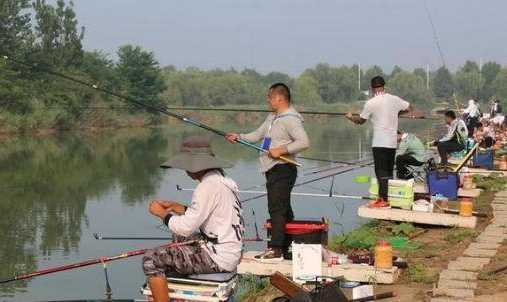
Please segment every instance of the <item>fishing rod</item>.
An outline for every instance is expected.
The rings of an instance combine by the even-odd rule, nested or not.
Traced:
[[[141,236],[143,237],[135,236],[104,236],[99,233],[94,233],[93,235],[96,240],[150,240],[154,241],[163,240],[171,240],[173,239],[169,237],[157,236]],[[254,242],[258,241],[259,242],[265,241],[267,240],[260,237],[261,236],[257,236],[253,238],[243,238],[242,241],[247,242]]]
[[[329,197],[347,199],[372,200],[370,199],[372,198],[368,197],[351,195],[343,195],[331,193],[331,194],[308,193],[300,192],[291,192],[292,197],[293,196],[297,196],[318,197]],[[267,194],[267,192],[265,191],[241,191],[240,189],[239,193],[248,194]],[[192,192],[196,189],[192,188],[183,188],[178,185],[176,185],[178,191],[192,191]]]
[[[318,181],[334,176],[346,173],[354,170],[360,168],[365,167],[371,165],[371,163],[366,163],[368,164],[362,164],[343,170],[336,172],[330,173],[326,175],[322,176],[295,184],[293,187],[296,187],[304,185]],[[249,201],[261,198],[267,195],[267,193],[263,193],[258,195],[241,201],[243,203],[245,203]]]
[[[68,270],[99,264],[102,264],[113,261],[141,255],[145,254],[149,249],[140,249],[138,250],[134,250],[122,253],[118,255],[109,257],[101,257],[84,261],[66,265],[58,266],[22,275],[15,276],[11,278],[0,280],[0,284],[3,284],[15,281],[29,279],[35,277]],[[168,248],[187,245],[193,244],[198,242],[198,240],[189,240],[189,241],[173,243],[168,244],[159,246],[163,248]]]
[[[179,107],[166,107],[171,110],[188,111],[211,111],[234,112],[242,112],[265,113],[272,113],[272,110],[264,109],[252,109],[244,108],[246,109],[234,108],[227,108],[205,107]],[[348,113],[344,112],[337,112],[315,111],[308,111],[302,110],[304,111],[297,111],[301,114],[316,115],[340,116],[344,116]],[[400,118],[415,119],[432,120],[437,119],[432,117],[418,116],[400,115]],[[356,113],[355,115],[360,115]]]
[[[122,101],[127,103],[131,103],[148,111],[163,114],[177,119],[181,121],[211,132],[223,137],[226,137],[226,132],[209,126],[205,124],[182,115],[169,111],[169,107],[161,107],[148,104],[140,101],[131,97],[114,92],[76,78],[67,75],[53,70],[45,66],[41,66],[24,62],[4,55],[3,57],[5,60],[9,60],[19,65],[21,65],[34,70],[38,70],[54,76],[62,78],[67,80],[112,96],[116,97]],[[261,147],[240,138],[235,140],[240,144],[256,150],[263,153],[268,153],[268,150],[266,150]],[[298,166],[302,166],[301,164],[285,156],[279,156],[280,159],[288,163]]]
[[[310,172],[304,174],[304,176],[313,175],[313,174],[317,174],[328,171],[335,170],[339,168],[343,168],[347,167],[347,165],[343,166],[332,166],[314,171],[310,171]],[[362,164],[364,163],[358,164],[362,166],[363,167],[369,166],[375,163],[372,161],[367,161],[369,162]],[[353,166],[355,167],[357,164],[352,164],[348,166]]]
[[[94,233],[93,236],[96,240],[172,240],[172,238],[171,237],[163,236],[159,237],[141,236],[105,236],[99,233]]]

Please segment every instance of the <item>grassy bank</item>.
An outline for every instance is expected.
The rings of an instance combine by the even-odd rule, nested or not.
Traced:
[[[460,256],[473,239],[488,225],[491,217],[480,219],[476,230],[456,228],[445,228],[429,226],[422,226],[405,223],[398,223],[373,220],[347,234],[330,237],[330,248],[336,251],[349,253],[360,251],[371,252],[377,240],[382,239],[391,240],[395,238],[403,237],[407,239],[407,244],[394,250],[394,254],[400,256],[408,262],[408,268],[403,273],[399,281],[393,285],[374,285],[379,292],[390,291],[396,291],[399,295],[398,301],[412,302],[417,301],[425,301],[438,278],[439,272],[445,268],[448,262]],[[492,210],[490,205],[495,193],[503,188],[507,183],[507,179],[493,174],[487,177],[483,176],[475,176],[477,187],[483,189],[482,193],[474,202],[475,210],[492,216]],[[483,275],[480,286],[484,288],[481,293],[500,291],[507,291],[507,274],[490,276]],[[257,288],[254,294],[243,293],[239,301],[258,302],[263,301],[269,301],[274,297],[281,295],[281,293],[268,284],[261,292]],[[500,250],[495,259],[485,270],[504,264],[507,257],[507,247]],[[450,207],[458,208],[458,202],[450,203]]]

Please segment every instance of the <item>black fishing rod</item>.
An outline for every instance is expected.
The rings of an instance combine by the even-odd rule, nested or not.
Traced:
[[[264,113],[271,113],[273,110],[263,109],[253,109],[227,108],[205,107],[180,107],[177,106],[173,107],[166,107],[171,110],[188,111],[211,111],[234,112],[243,112]],[[315,115],[341,116],[344,116],[348,113],[344,112],[337,112],[315,111],[304,111],[297,111],[302,114]],[[400,115],[400,118],[415,119],[421,119],[432,120],[437,119],[432,117],[418,116]],[[357,113],[353,115],[358,115]]]
[[[93,236],[96,240],[172,240],[172,238],[167,236],[156,237],[152,236],[103,236],[102,234],[98,233],[94,233]]]
[[[59,77],[86,87],[91,88],[106,94],[116,97],[124,102],[133,104],[151,112],[160,113],[177,119],[181,121],[198,127],[216,134],[225,138],[226,134],[224,131],[209,126],[200,122],[179,114],[169,111],[170,107],[159,107],[145,103],[131,97],[127,96],[102,88],[95,84],[92,84],[53,70],[45,66],[41,66],[24,62],[4,55],[3,58],[19,65],[21,65],[34,70],[38,70],[54,76]],[[259,146],[239,138],[236,141],[240,144],[254,149],[263,153],[267,153],[268,151]],[[297,166],[301,166],[301,164],[291,159],[284,156],[278,157],[285,162],[293,164]]]

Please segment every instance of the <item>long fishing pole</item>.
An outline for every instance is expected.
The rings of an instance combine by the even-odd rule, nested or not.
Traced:
[[[330,173],[327,175],[322,176],[295,184],[294,187],[296,187],[304,185],[324,179],[334,176],[346,173],[354,170],[360,168],[369,166],[372,163],[365,163],[367,164],[362,164],[343,170],[336,172]],[[243,203],[245,203],[249,201],[261,198],[267,195],[267,193],[264,193],[259,195],[240,201]],[[326,196],[328,196],[327,193]]]
[[[115,256],[107,257],[101,257],[80,262],[66,265],[59,266],[37,271],[30,273],[22,275],[15,276],[11,278],[0,280],[0,284],[8,283],[15,281],[29,279],[35,277],[68,270],[104,263],[136,256],[142,255],[146,253],[149,249],[141,249],[137,250],[134,250],[120,254]],[[198,242],[198,240],[189,240],[191,241],[180,242],[168,244],[160,246],[166,248],[188,245]]]
[[[164,114],[177,119],[185,123],[193,125],[211,132],[223,137],[227,134],[223,131],[209,126],[205,124],[182,115],[169,111],[169,107],[159,107],[145,103],[131,97],[127,96],[102,88],[95,84],[92,84],[53,70],[45,66],[39,66],[36,64],[27,63],[4,55],[3,57],[5,60],[9,60],[19,65],[21,65],[31,69],[39,70],[48,74],[56,76],[101,92],[116,97],[126,103],[131,103],[148,111]],[[240,138],[239,137],[236,141],[240,144],[256,150],[263,153],[269,152],[261,147]],[[293,164],[297,166],[301,166],[301,164],[285,156],[278,157],[285,162]]]
[[[211,111],[234,112],[243,112],[264,113],[269,113],[273,111],[266,109],[254,109],[226,108],[203,107],[166,107],[171,110],[188,111]],[[297,111],[301,114],[316,115],[340,116],[344,116],[348,113],[344,112],[338,112],[316,111],[308,111],[302,110],[304,111]],[[400,118],[415,119],[423,119],[432,120],[437,118],[422,116],[418,116],[400,115]]]
[[[160,241],[167,240],[172,240],[172,238],[159,236],[145,236],[141,237],[137,236],[129,236],[125,235],[121,236],[104,236],[99,233],[94,233],[93,237],[97,240],[133,240],[131,241],[140,240],[148,240],[155,241],[162,240]],[[258,235],[258,231],[256,237],[252,238],[242,238],[242,241],[247,242],[265,241],[265,239],[264,239],[259,236]]]
[[[350,199],[369,200],[372,198],[368,197],[352,195],[343,195],[331,193],[331,194],[308,193],[302,192],[291,192],[292,197],[293,196],[297,196],[316,197],[330,197],[335,198]],[[246,191],[248,190],[242,191],[240,189],[239,193],[248,194],[267,194],[267,191],[252,191],[254,190]],[[178,185],[177,186],[177,190],[180,191],[190,191],[192,192],[196,189],[192,188],[183,188]],[[333,177],[335,176],[331,176],[329,177]]]

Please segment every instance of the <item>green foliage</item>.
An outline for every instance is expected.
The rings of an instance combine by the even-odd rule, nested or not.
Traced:
[[[486,190],[484,191],[496,192],[500,191],[504,189],[506,184],[507,184],[507,180],[504,176],[503,178],[501,173],[493,173],[487,176],[483,175],[473,175],[475,184],[476,183],[477,187]]]
[[[390,77],[388,84],[389,90],[393,93],[411,102],[418,104],[424,104],[429,102],[431,98],[431,94],[429,90],[426,89],[425,79],[418,76],[414,74],[403,71],[397,71],[394,75]]]
[[[244,300],[249,297],[254,296],[263,290],[269,285],[269,281],[266,279],[262,279],[257,276],[249,274],[244,275],[240,275],[239,280],[236,291],[234,296],[235,300],[240,301],[240,302]]]
[[[474,230],[464,229],[453,229],[448,232],[444,238],[444,240],[445,240],[452,244],[456,244],[461,242],[467,238],[471,237],[476,236],[476,232]]]
[[[428,271],[425,265],[421,263],[417,263],[409,266],[408,271],[409,280],[413,282],[429,284],[435,282],[436,280],[436,275],[429,272]]]
[[[383,239],[388,239],[388,240],[394,236],[404,236],[409,237],[417,230],[411,223],[402,223],[400,224],[385,222],[372,221],[358,228],[353,230],[347,234],[335,236],[331,240],[330,245],[332,249],[345,251],[357,248],[364,249],[369,249],[373,248],[378,240]],[[403,250],[410,250],[415,249],[419,246],[415,243],[409,241]]]
[[[410,236],[415,233],[416,229],[416,228],[413,224],[409,223],[401,223],[392,227],[392,233],[395,235],[399,235]]]
[[[124,93],[135,99],[154,106],[161,106],[162,102],[159,96],[165,88],[165,85],[159,65],[154,56],[153,52],[144,51],[140,46],[125,45],[120,47],[118,51],[119,62],[116,67],[117,75],[121,82]],[[132,110],[138,109],[138,106],[131,105]]]
[[[431,83],[432,85],[433,94],[437,97],[442,98],[448,98],[452,96],[454,89],[453,77],[449,70],[445,66],[441,66],[437,71]]]

